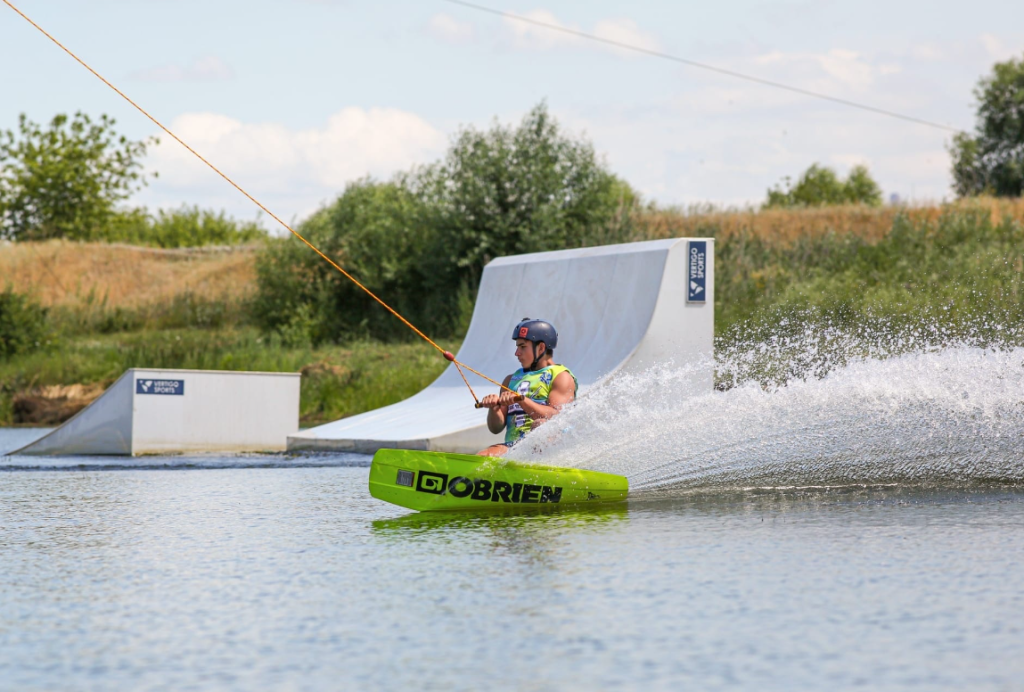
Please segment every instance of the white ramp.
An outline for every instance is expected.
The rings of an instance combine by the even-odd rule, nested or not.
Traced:
[[[457,359],[499,380],[519,367],[511,337],[514,326],[524,317],[550,320],[560,333],[554,360],[573,369],[583,391],[615,371],[636,371],[670,358],[678,362],[713,354],[713,239],[671,239],[506,257],[493,260],[485,267],[470,327]],[[486,412],[473,408],[473,401],[454,366],[450,366],[434,383],[406,401],[297,433],[288,437],[288,450],[327,450],[371,453],[383,447],[472,453],[503,439],[485,429]],[[497,388],[468,373],[477,392],[492,393]],[[697,374],[695,386],[712,389],[713,372]]]
[[[148,369],[134,368],[126,372],[96,400],[62,425],[36,441],[9,454],[68,455],[130,455],[187,452],[284,451],[287,436],[298,431],[300,374],[296,373],[260,373],[250,372]]]

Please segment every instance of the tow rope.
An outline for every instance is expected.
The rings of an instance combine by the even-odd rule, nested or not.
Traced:
[[[158,127],[186,149],[278,223],[311,249],[414,332],[438,351],[447,360],[454,364],[479,409],[480,402],[464,373],[463,368],[497,386],[510,392],[515,392],[499,382],[461,362],[450,352],[444,349],[334,261],[235,182],[109,81],[24,13],[9,0],[1,0],[9,7],[76,61],[135,108]]]

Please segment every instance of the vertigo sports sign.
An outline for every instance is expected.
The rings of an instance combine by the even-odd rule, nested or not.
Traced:
[[[136,379],[136,394],[167,395],[184,395],[184,380],[174,379],[140,379]]]
[[[707,287],[706,282],[707,254],[707,241],[690,240],[688,244],[687,263],[687,303],[705,303]]]

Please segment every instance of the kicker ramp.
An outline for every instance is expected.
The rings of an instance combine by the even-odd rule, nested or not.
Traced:
[[[457,359],[499,380],[519,367],[511,334],[521,317],[551,320],[560,334],[555,360],[570,367],[577,376],[582,393],[612,373],[642,370],[667,359],[681,362],[712,354],[714,321],[713,239],[672,239],[497,258],[485,266],[471,323]],[[371,453],[384,448],[473,453],[503,439],[485,428],[486,412],[476,408],[453,364],[436,381],[414,396],[399,403],[289,435],[288,450],[323,450]],[[467,372],[479,397],[496,390],[494,386]],[[710,370],[695,375],[695,387],[712,390],[714,374]]]
[[[300,375],[296,373],[277,373],[133,368],[128,370],[98,398],[69,420],[29,445],[8,454],[15,455],[126,455],[197,452],[284,451],[288,435],[298,431]]]

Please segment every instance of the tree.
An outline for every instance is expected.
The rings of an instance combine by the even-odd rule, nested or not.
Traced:
[[[813,164],[804,173],[794,186],[789,177],[784,178],[782,183],[769,190],[765,208],[811,207],[845,204],[863,204],[871,206],[881,205],[882,197],[881,190],[865,166],[859,165],[852,168],[846,180],[842,181],[833,169]]]
[[[79,111],[72,119],[63,114],[57,115],[45,128],[20,115],[18,136],[10,130],[0,132],[0,237],[18,240],[34,240],[59,237],[88,240],[113,214],[117,203],[127,198],[146,182],[140,161],[148,146],[157,142],[156,138],[140,141],[132,141],[114,131],[115,120],[103,114],[97,123]]]
[[[976,134],[959,133],[955,135],[949,149],[952,158],[953,188],[960,197],[985,193],[1000,196],[1021,196],[1024,192],[1024,58],[995,64],[991,75],[980,80],[974,91],[977,102]]]
[[[585,245],[588,231],[611,221],[620,208],[633,205],[637,197],[630,187],[607,170],[588,141],[565,134],[542,101],[527,114],[517,128],[496,124],[486,132],[467,126],[457,134],[444,160],[420,173],[418,186],[427,204],[436,211],[442,244],[436,251],[445,255],[447,267],[476,285],[485,264],[495,257]]]

